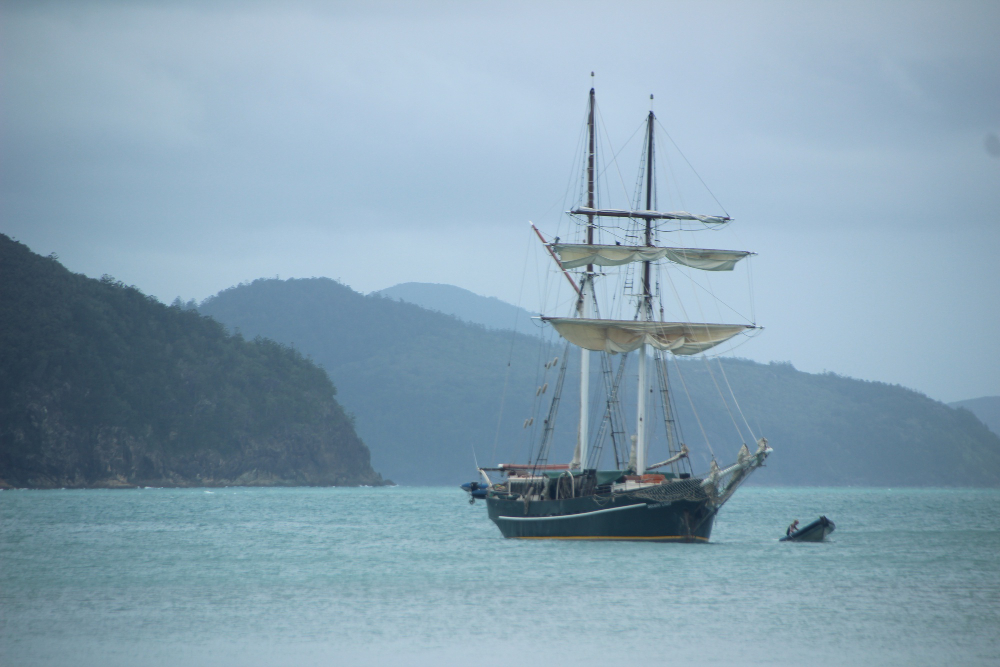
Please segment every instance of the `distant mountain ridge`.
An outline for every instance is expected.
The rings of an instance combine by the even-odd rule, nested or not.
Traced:
[[[199,311],[248,336],[264,336],[294,346],[324,367],[339,390],[338,399],[356,418],[355,425],[372,451],[373,466],[399,484],[452,484],[474,472],[475,446],[487,458],[497,430],[499,398],[506,386],[521,387],[534,385],[541,339],[462,322],[451,316],[377,294],[363,295],[338,282],[325,278],[295,280],[260,279],[222,291],[201,303]],[[534,398],[510,391],[501,427],[507,432],[518,427]]]
[[[1000,396],[988,396],[949,403],[950,406],[956,408],[964,408],[970,411],[974,414],[993,432],[1000,435]]]
[[[430,283],[409,282],[400,284],[372,293],[450,315],[467,322],[479,324],[491,329],[512,330],[528,334],[538,334],[539,325],[531,321],[535,315],[524,309],[493,297],[485,297],[453,285]]]
[[[164,304],[108,277],[98,281],[68,271],[53,258],[42,257],[0,234],[0,487],[61,488],[152,486],[293,485],[378,485],[384,481],[371,467],[369,452],[334,396],[335,390],[326,374],[295,351],[270,340],[249,341],[227,334],[221,324],[195,312]]]
[[[564,347],[538,337],[495,331],[376,294],[364,296],[330,279],[260,280],[226,290],[202,303],[199,310],[248,335],[260,335],[293,345],[322,364],[340,390],[340,401],[355,415],[357,429],[371,448],[374,465],[401,484],[453,484],[475,478],[474,458],[481,464],[525,460],[534,444],[549,394],[541,394],[543,364],[564,353]],[[762,364],[730,358],[721,364],[755,434],[767,436],[776,452],[752,481],[757,484],[888,486],[1000,486],[1000,438],[966,410],[957,410],[903,387],[827,374],[800,373],[789,364]],[[686,389],[695,405],[718,405],[693,415],[685,398],[677,398],[677,416],[696,471],[708,468],[710,451],[702,445],[704,431],[721,463],[733,459],[741,443],[753,440],[729,409],[716,400],[721,380],[717,363],[698,359],[678,361],[683,382],[674,385],[675,395]],[[558,420],[574,420],[578,384],[567,379]],[[571,429],[561,429],[549,461],[569,460],[572,448]],[[573,350],[567,377],[572,377],[579,355]],[[597,387],[602,380],[597,369],[591,383]],[[625,414],[633,414],[626,395]],[[522,427],[534,415],[534,426]]]

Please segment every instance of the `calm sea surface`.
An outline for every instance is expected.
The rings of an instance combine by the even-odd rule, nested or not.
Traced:
[[[975,490],[791,489],[743,488],[720,513],[710,545],[502,540],[480,501],[470,507],[458,488],[258,489],[0,491],[0,665],[436,665],[504,663],[598,665],[621,663],[707,665],[1000,665],[1000,492]],[[829,543],[785,544],[776,541],[791,520],[810,521],[823,512],[838,524]]]

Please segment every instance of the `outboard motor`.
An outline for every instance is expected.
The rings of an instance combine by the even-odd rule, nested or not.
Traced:
[[[463,484],[459,487],[470,494],[469,503],[474,504],[476,499],[485,499],[487,492],[489,489],[489,485],[481,482],[475,481]]]

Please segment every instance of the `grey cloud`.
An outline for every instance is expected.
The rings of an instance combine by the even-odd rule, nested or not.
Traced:
[[[549,4],[397,3],[4,3],[0,28],[3,122],[0,126],[1,227],[43,253],[55,250],[71,268],[95,275],[108,272],[168,300],[204,295],[260,275],[331,275],[365,290],[411,280],[450,282],[516,302],[519,267],[524,259],[528,218],[554,229],[577,172],[570,159],[579,136],[590,70],[596,70],[601,117],[612,146],[620,146],[642,120],[652,91],[657,115],[738,223],[733,231],[772,255],[761,257],[761,311],[774,321],[760,347],[809,367],[858,369],[850,346],[819,336],[785,312],[787,303],[765,293],[795,282],[796,307],[814,320],[828,313],[855,322],[893,322],[954,317],[953,310],[917,299],[875,301],[871,292],[893,275],[910,275],[909,296],[939,289],[1000,301],[995,270],[948,253],[934,263],[932,249],[945,244],[999,247],[1000,174],[984,140],[1000,128],[1000,59],[991,34],[1000,12],[993,4],[749,3]],[[866,377],[900,378],[920,340],[899,324],[900,354],[880,348]],[[843,246],[883,244],[884,266],[873,267],[823,253],[831,235]],[[675,155],[676,184],[694,186],[679,206],[716,206]],[[381,266],[336,252],[349,244],[385,244]],[[995,330],[995,316],[969,309],[962,330]],[[639,148],[635,142],[619,156],[623,180],[631,187]],[[946,359],[953,367],[982,365],[957,351]],[[469,247],[493,248],[484,258],[465,257]],[[962,380],[941,379],[959,400]],[[822,309],[807,302],[810,293],[826,295]],[[808,276],[796,259],[811,252]],[[619,196],[616,173],[605,196]],[[977,345],[986,350],[985,333],[972,333]]]

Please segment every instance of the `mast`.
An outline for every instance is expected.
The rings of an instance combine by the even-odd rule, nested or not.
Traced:
[[[580,408],[580,417],[578,431],[578,443],[577,450],[579,458],[574,460],[575,467],[586,468],[588,458],[589,430],[589,390],[590,368],[590,351],[581,347]],[[587,185],[587,207],[593,210],[595,202],[595,90],[592,85],[589,96],[588,134]],[[581,318],[590,318],[593,287],[593,264],[588,264],[583,281],[578,310]],[[587,235],[587,244],[594,244],[594,214],[588,214]],[[591,76],[593,81],[594,72]]]
[[[646,406],[649,383],[647,376],[647,347],[644,342],[639,349],[639,359],[637,399],[636,464],[636,474],[640,475],[645,472],[647,439],[646,426]],[[655,117],[651,108],[647,120],[646,200],[646,210],[652,210],[654,143],[653,132]],[[639,315],[640,321],[649,321],[651,314],[651,294],[650,275],[651,269],[649,261],[643,261],[642,294],[640,298]],[[650,218],[645,218],[645,244],[648,248],[653,245],[652,230],[652,222]],[[653,95],[649,95],[652,106]]]

